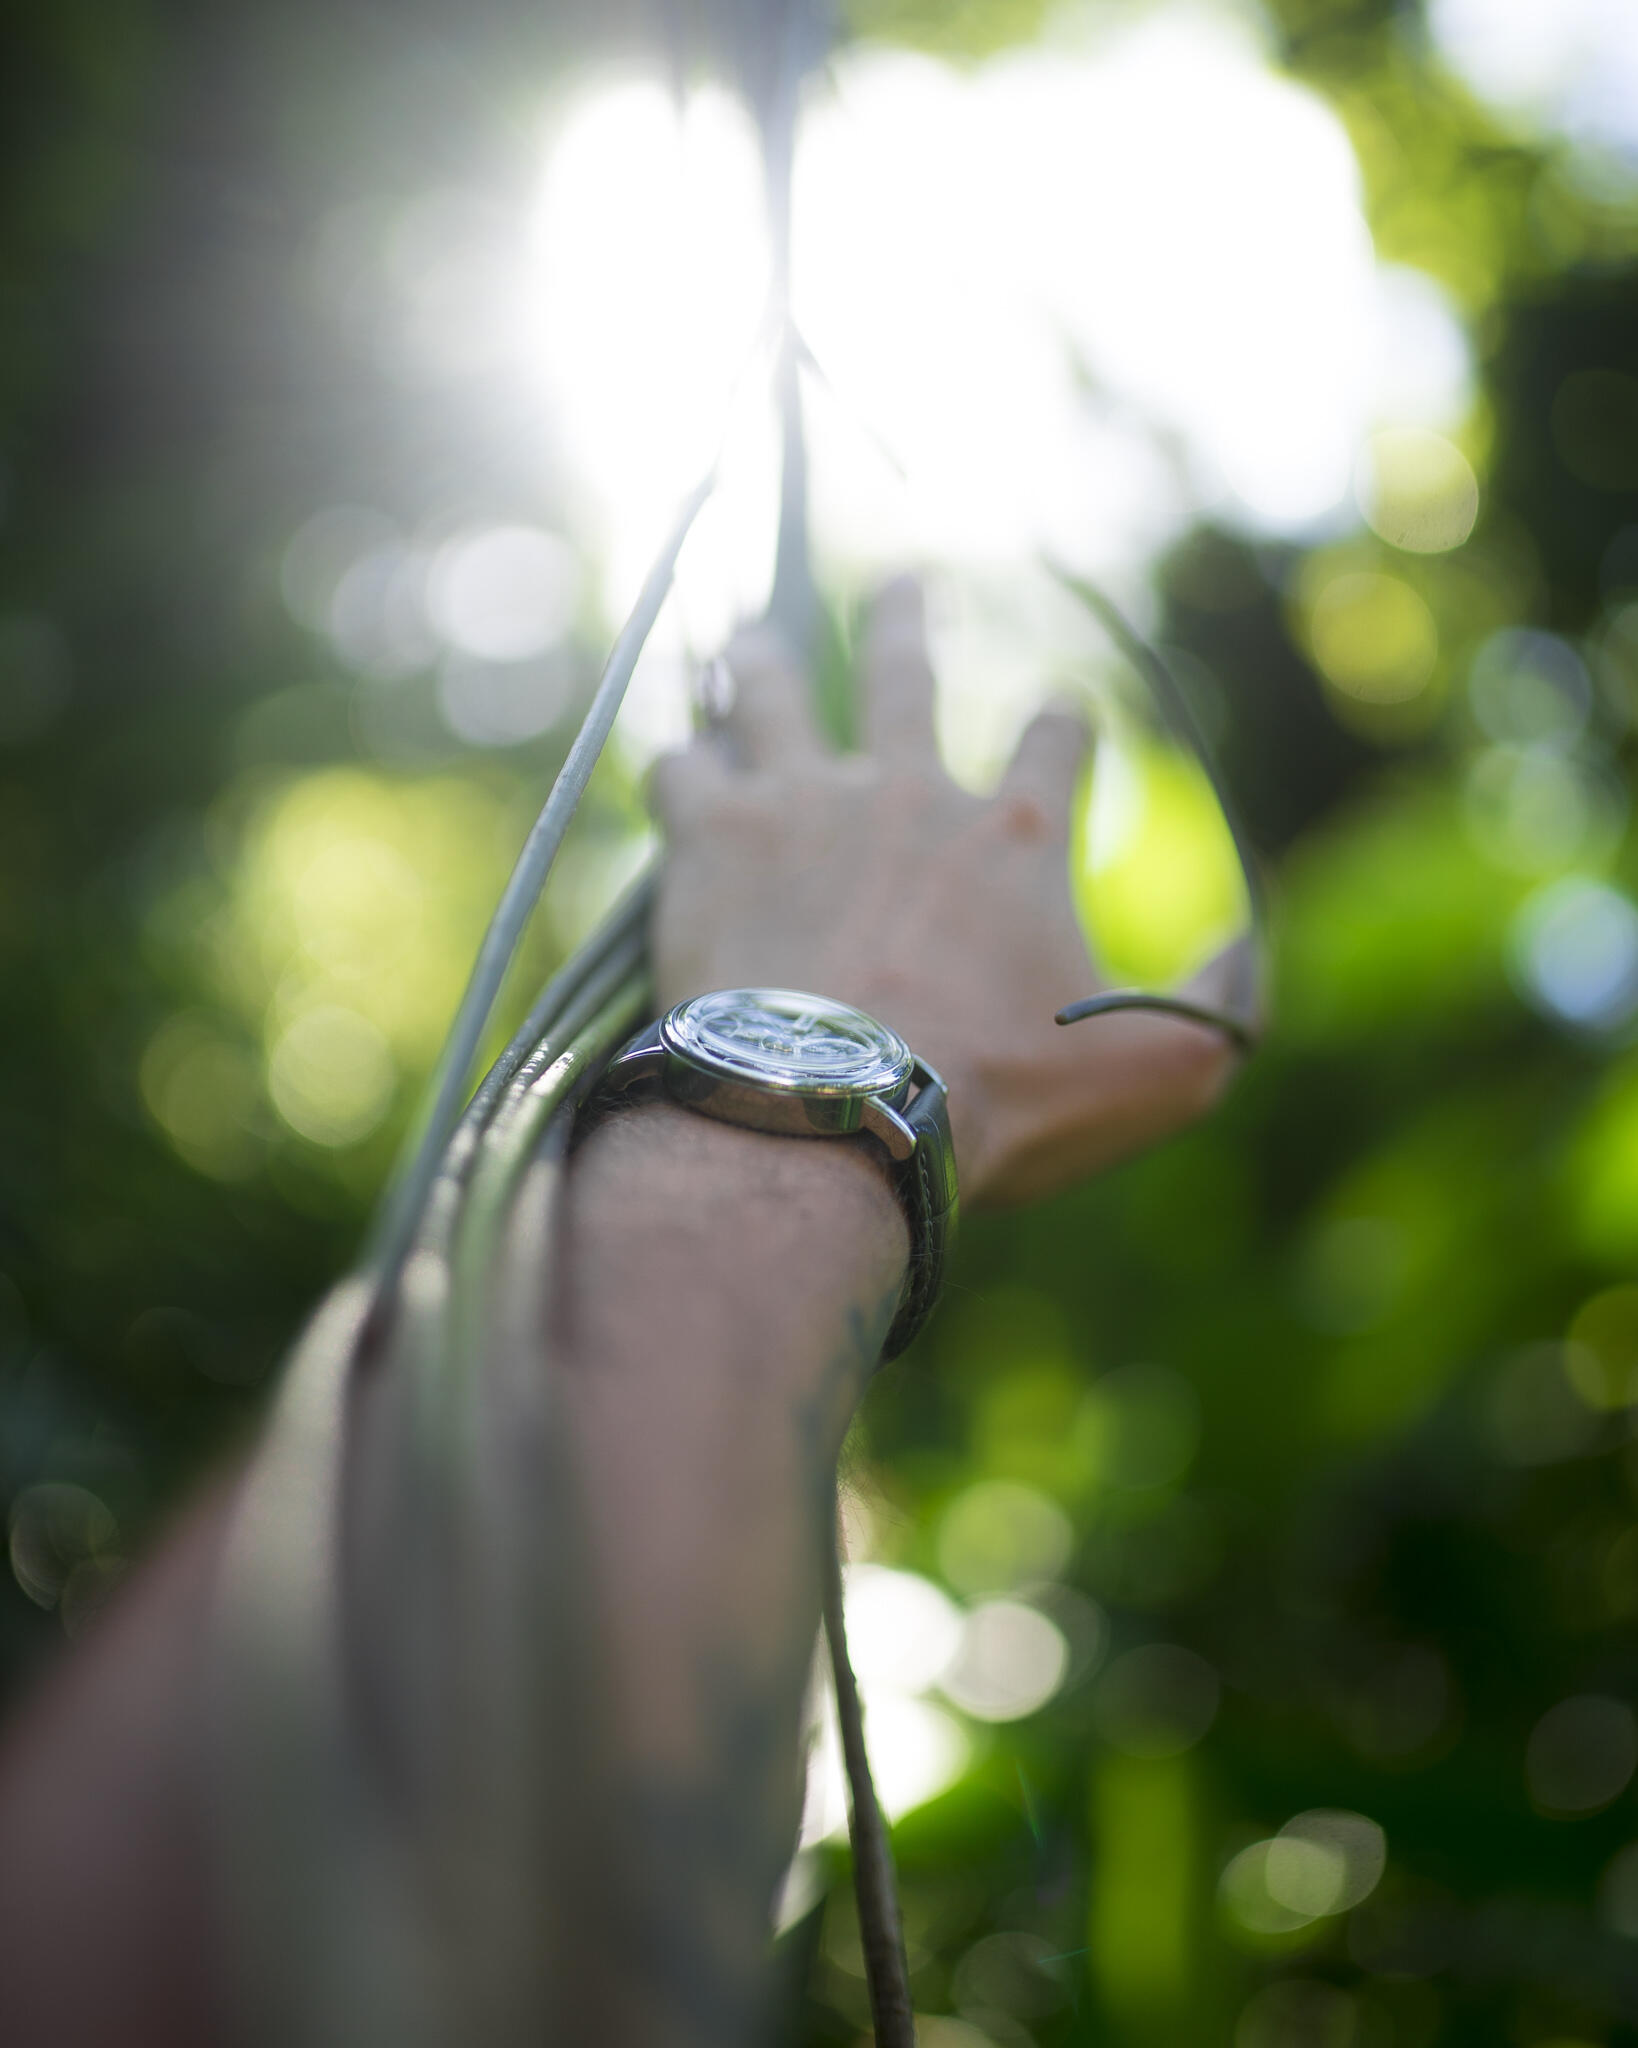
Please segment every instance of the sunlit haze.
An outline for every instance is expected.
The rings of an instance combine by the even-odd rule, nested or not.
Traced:
[[[1638,179],[1638,13],[1629,0],[1429,0],[1429,21],[1437,47],[1450,65],[1483,100],[1527,126],[1559,131],[1574,143],[1613,153],[1630,177]]]
[[[1203,509],[1260,533],[1293,534],[1354,517],[1347,494],[1363,439],[1372,428],[1450,425],[1465,408],[1469,359],[1461,333],[1431,279],[1377,265],[1361,212],[1357,168],[1340,121],[1315,95],[1277,75],[1245,27],[1225,15],[1175,6],[1115,34],[1008,56],[963,72],[924,56],[868,50],[841,59],[803,121],[796,168],[793,303],[826,380],[808,388],[818,549],[837,572],[855,580],[907,559],[982,569],[1028,563],[1041,552],[1125,580]],[[548,156],[537,228],[547,383],[580,474],[611,529],[615,589],[636,575],[643,544],[703,461],[756,331],[766,267],[753,139],[744,113],[714,90],[676,104],[655,84],[607,86],[567,116]],[[772,483],[744,472],[773,455],[770,436],[751,432],[735,446],[719,517],[683,566],[684,613],[707,633],[760,596],[768,571]]]

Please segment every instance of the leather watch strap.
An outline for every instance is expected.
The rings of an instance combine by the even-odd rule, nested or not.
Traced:
[[[894,1179],[909,1222],[910,1246],[909,1264],[900,1304],[883,1346],[882,1363],[899,1355],[922,1327],[938,1298],[954,1240],[958,1210],[955,1164],[945,1084],[935,1072],[918,1062],[915,1078],[920,1084],[918,1093],[900,1113],[918,1139],[909,1161],[894,1166]]]

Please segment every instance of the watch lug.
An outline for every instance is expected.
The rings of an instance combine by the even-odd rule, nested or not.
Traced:
[[[912,1077],[919,1090],[934,1087],[947,1095],[947,1087],[941,1075],[928,1063],[918,1056],[915,1060]]]
[[[604,1074],[598,1093],[619,1095],[641,1085],[658,1081],[664,1073],[666,1058],[656,1025],[651,1025],[611,1061]]]
[[[900,1113],[879,1099],[870,1099],[863,1106],[860,1127],[881,1142],[891,1158],[898,1163],[908,1162],[914,1154],[918,1135]]]

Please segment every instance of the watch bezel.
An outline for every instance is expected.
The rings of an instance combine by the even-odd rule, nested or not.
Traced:
[[[711,991],[676,1005],[660,1021],[659,1032],[669,1069],[679,1064],[720,1082],[803,1101],[832,1102],[903,1099],[916,1065],[914,1053],[896,1032],[857,1007],[809,992],[765,986]],[[725,997],[745,997],[767,1005],[816,1010],[850,1020],[876,1043],[876,1056],[853,1074],[834,1078],[796,1073],[749,1057],[725,1054],[687,1035],[686,1024],[706,1004],[721,1003]]]

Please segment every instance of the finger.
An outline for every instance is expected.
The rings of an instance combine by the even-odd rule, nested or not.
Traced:
[[[656,762],[648,778],[647,798],[649,810],[669,838],[687,830],[727,792],[731,774],[715,744],[698,744],[664,755]]]
[[[997,802],[1032,805],[1055,835],[1067,839],[1072,805],[1093,743],[1090,725],[1078,706],[1055,706],[1036,715],[1022,735],[997,789]]]
[[[906,576],[886,585],[873,603],[866,629],[860,667],[864,734],[868,750],[884,759],[903,765],[936,765],[938,756],[934,717],[935,685],[927,645],[923,594],[919,582]]]
[[[702,730],[711,731],[721,726],[727,716],[733,700],[733,677],[722,654],[717,654],[703,664],[694,676],[693,707],[696,725]]]
[[[806,682],[777,636],[764,626],[741,629],[729,644],[725,657],[733,679],[733,697],[722,722],[746,766],[761,769],[811,758],[823,751],[810,707]]]

